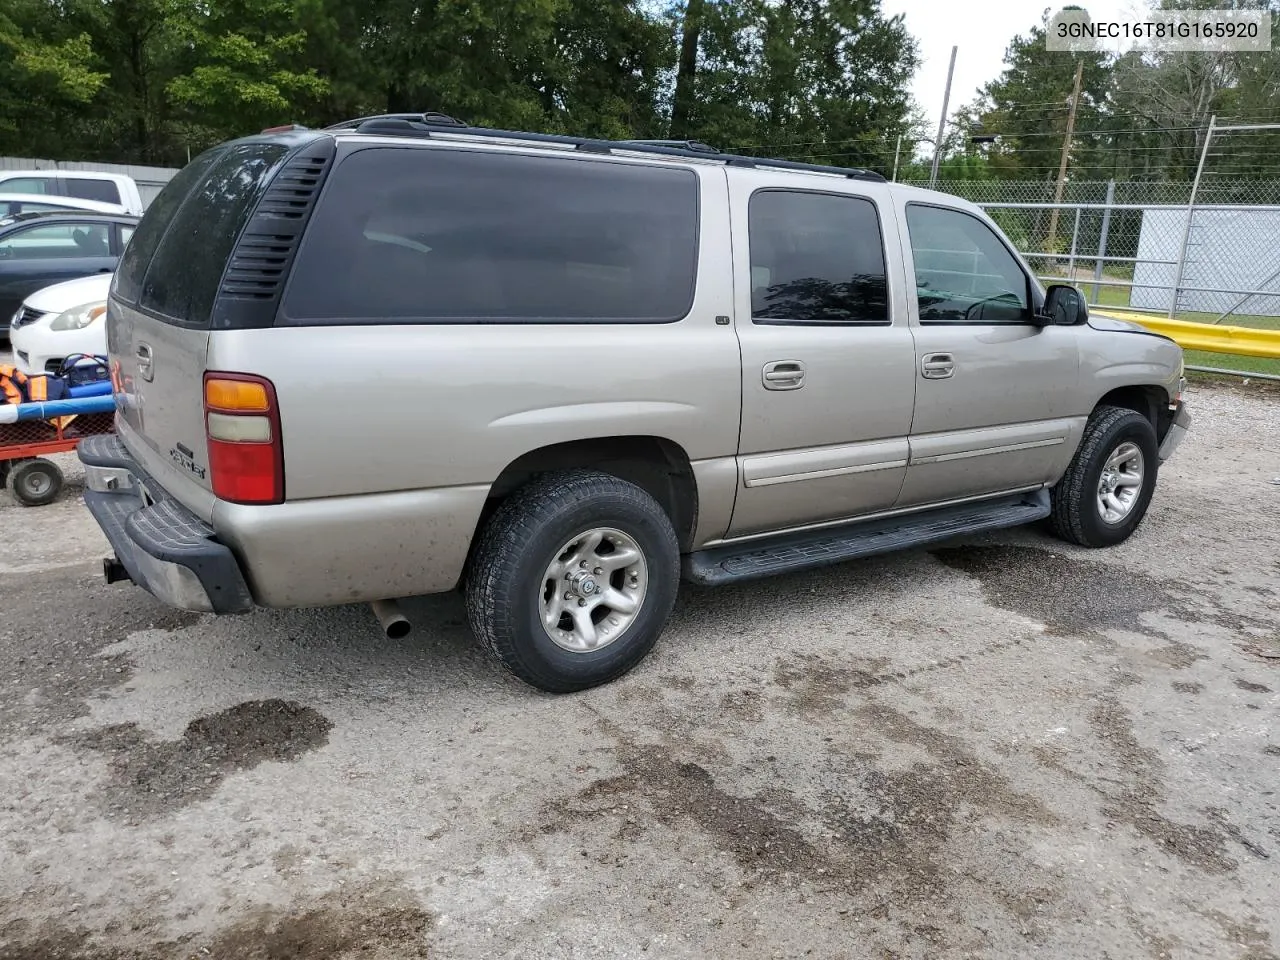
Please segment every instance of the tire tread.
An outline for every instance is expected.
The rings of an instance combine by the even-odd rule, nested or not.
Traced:
[[[1089,535],[1084,523],[1084,508],[1092,506],[1086,488],[1086,478],[1102,448],[1110,443],[1113,431],[1127,420],[1136,419],[1150,425],[1146,418],[1131,409],[1102,404],[1093,411],[1085,427],[1083,439],[1063,476],[1050,492],[1051,512],[1048,519],[1051,531],[1058,537],[1081,546],[1094,547],[1102,545]],[[1148,469],[1155,470],[1157,465],[1152,463]]]
[[[514,492],[501,503],[482,530],[468,570],[466,590],[466,608],[470,628],[488,654],[521,680],[551,692],[569,692],[609,681],[631,669],[657,640],[657,632],[636,656],[624,660],[607,675],[585,684],[546,674],[530,665],[512,640],[520,613],[513,608],[517,597],[507,586],[513,578],[516,560],[524,544],[531,541],[542,523],[573,504],[591,499],[606,511],[611,503],[632,506],[663,519],[671,567],[665,574],[678,579],[679,572],[679,548],[676,534],[660,505],[641,488],[604,473],[582,469],[542,475]],[[663,575],[663,571],[654,569],[650,578]],[[662,558],[646,557],[651,566]],[[662,623],[670,610],[662,611]]]

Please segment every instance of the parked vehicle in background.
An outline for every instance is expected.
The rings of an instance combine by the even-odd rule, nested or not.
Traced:
[[[988,216],[958,197],[891,184],[871,172],[724,155],[700,144],[598,141],[470,128],[436,115],[399,115],[241,139],[205,152],[177,174],[148,210],[113,279],[107,310],[108,347],[117,387],[118,436],[85,441],[86,502],[113,545],[107,579],[131,579],[172,606],[216,612],[371,601],[390,638],[407,630],[395,598],[463,588],[472,632],[517,677],[549,691],[579,690],[620,676],[647,655],[667,622],[681,577],[707,585],[734,582],[1044,519],[1061,538],[1096,548],[1125,541],[1147,512],[1159,468],[1187,431],[1181,349],[1135,325],[1090,316],[1080,291],[1061,285],[1044,289]],[[353,355],[361,357],[359,384],[334,388]]]
[[[101,356],[107,353],[105,325],[106,302],[111,281],[111,274],[95,274],[40,289],[28,297],[13,317],[10,330],[10,341],[18,368],[27,373],[58,373],[67,357],[79,354]]]
[[[138,219],[127,214],[65,213],[26,213],[0,219],[0,339],[7,339],[14,314],[31,293],[58,282],[99,273],[108,274],[114,271],[121,252],[138,224]]]
[[[137,184],[130,176],[94,171],[52,170],[0,170],[0,193],[8,193],[81,199],[118,205],[126,213],[140,217],[145,208]]]
[[[0,219],[26,212],[53,212],[82,211],[102,213],[128,213],[122,205],[89,200],[53,196],[0,193]]]

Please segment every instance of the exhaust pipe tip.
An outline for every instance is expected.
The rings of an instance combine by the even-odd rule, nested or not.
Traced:
[[[403,613],[397,600],[389,599],[371,602],[370,606],[372,611],[379,622],[387,638],[393,640],[399,640],[408,636],[412,629],[411,623]]]

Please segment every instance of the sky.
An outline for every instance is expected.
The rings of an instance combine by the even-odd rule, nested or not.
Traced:
[[[881,8],[885,15],[905,14],[906,27],[917,40],[922,61],[914,80],[912,92],[929,119],[932,137],[936,132],[944,92],[951,47],[957,45],[958,51],[948,113],[952,115],[957,107],[973,100],[979,87],[998,76],[1002,69],[1005,49],[1015,35],[1024,34],[1040,22],[1045,8],[1055,13],[1066,3],[1044,0],[881,0]],[[1134,0],[1075,0],[1077,5],[1084,6],[1095,20],[1118,18],[1144,8]],[[1051,54],[1046,51],[1046,56],[1067,56],[1062,53]]]

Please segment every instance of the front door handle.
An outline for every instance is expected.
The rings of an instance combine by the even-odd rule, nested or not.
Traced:
[[[798,389],[803,386],[805,371],[803,362],[795,360],[782,360],[768,363],[764,365],[762,373],[762,380],[764,388],[768,390],[791,390]]]
[[[953,377],[955,370],[955,361],[953,355],[949,353],[933,353],[922,356],[921,367],[922,376],[927,379],[943,379]]]

